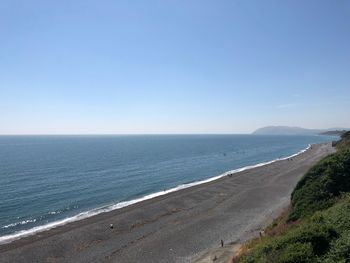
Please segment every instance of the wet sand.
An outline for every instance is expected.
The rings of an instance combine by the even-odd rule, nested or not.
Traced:
[[[311,146],[309,150],[289,160],[278,161],[271,164],[238,173],[207,183],[178,191],[117,210],[72,223],[0,246],[0,262],[150,262],[190,262],[199,257],[209,250],[220,246],[220,241],[224,240],[225,244],[242,242],[256,235],[272,218],[276,217],[281,210],[289,204],[291,192],[298,181],[307,170],[319,160],[334,151],[330,143]],[[109,227],[111,223],[115,226],[113,230]]]

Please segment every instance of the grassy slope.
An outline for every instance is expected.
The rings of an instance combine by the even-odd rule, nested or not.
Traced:
[[[237,259],[238,262],[338,262],[350,262],[350,132],[346,132],[337,144],[338,152],[322,160],[307,173],[298,184],[292,194],[291,201],[291,207],[288,212],[283,215],[266,230],[266,236],[252,241],[246,245],[244,255]]]

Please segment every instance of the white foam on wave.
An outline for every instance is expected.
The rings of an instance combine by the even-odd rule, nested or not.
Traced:
[[[24,220],[17,222],[6,225],[1,227],[3,229],[5,229],[19,225],[24,225],[30,223],[36,222],[36,219],[27,219],[29,220]]]
[[[22,230],[9,235],[1,236],[0,239],[0,244],[5,244],[21,238],[29,236],[60,226],[73,222],[81,220],[103,213],[109,212],[115,210],[141,202],[147,200],[170,193],[198,185],[214,181],[226,176],[259,167],[267,165],[278,161],[285,160],[295,157],[307,151],[312,145],[308,145],[308,147],[302,150],[297,153],[287,157],[274,159],[274,160],[244,167],[228,171],[220,175],[203,180],[185,184],[182,184],[176,187],[166,190],[150,194],[140,198],[135,199],[128,201],[121,202],[109,206],[98,208],[77,214],[77,215],[57,221],[52,222],[44,225],[39,226],[26,230]]]

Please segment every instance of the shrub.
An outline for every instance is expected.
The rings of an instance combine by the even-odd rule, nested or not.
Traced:
[[[315,258],[313,253],[312,251],[312,247],[311,243],[295,243],[293,244],[288,244],[281,252],[279,257],[276,261],[283,263],[293,263],[298,262],[300,263],[315,262]]]
[[[251,251],[249,255],[241,258],[239,262],[279,262],[283,263],[292,262],[315,262],[317,257],[322,256],[328,252],[331,243],[337,236],[337,234],[331,226],[325,223],[310,221],[311,222],[306,222],[296,227],[291,228],[281,236],[276,237],[266,238]]]
[[[350,195],[347,195],[336,204],[330,208],[325,211],[321,213],[322,219],[323,222],[330,225],[339,233],[341,233],[347,230],[350,230]],[[315,214],[314,219],[316,216]]]
[[[322,262],[350,262],[350,230],[347,230],[342,233],[341,237],[333,242],[332,241],[331,247],[329,251],[326,256],[322,259]]]
[[[336,145],[337,149],[341,151],[341,150],[348,149],[350,148],[350,131],[347,132],[346,132],[341,136],[341,140],[336,143]]]
[[[345,149],[347,150],[340,151],[326,158],[321,161],[311,169],[308,172],[297,185],[292,194],[291,200],[292,206],[292,210],[289,217],[289,220],[295,220],[299,218],[310,216],[316,211],[330,207],[336,201],[335,197],[339,197],[341,193],[350,191],[350,149]]]

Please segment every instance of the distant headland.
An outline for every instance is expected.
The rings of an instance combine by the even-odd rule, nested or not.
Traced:
[[[340,136],[344,133],[349,129],[344,128],[340,128],[318,129],[310,129],[298,127],[282,126],[265,126],[267,127],[260,128],[254,131],[252,134],[259,135],[335,135]]]

